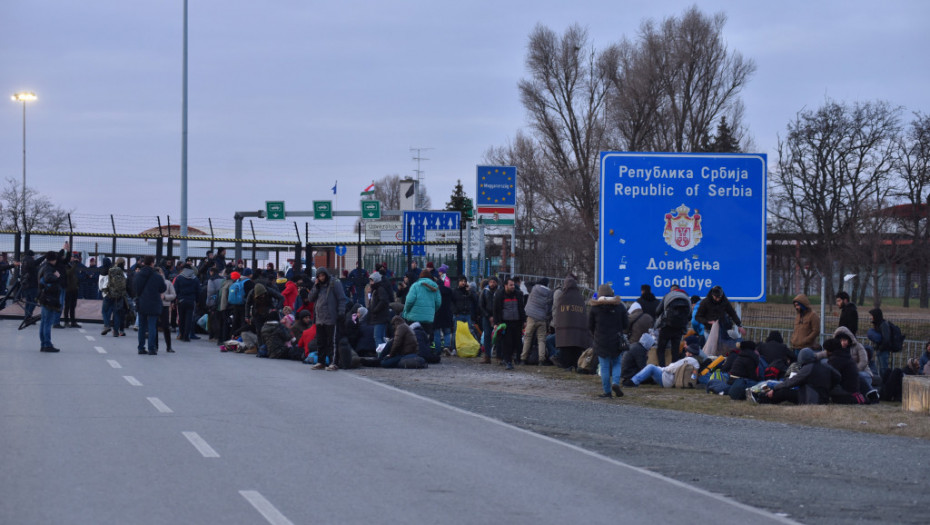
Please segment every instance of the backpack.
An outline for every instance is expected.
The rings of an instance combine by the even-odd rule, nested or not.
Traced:
[[[664,312],[666,320],[666,326],[670,327],[683,329],[687,328],[691,320],[691,307],[690,300],[682,297],[679,297],[672,300]]]
[[[905,337],[902,333],[900,328],[895,324],[889,321],[888,322],[891,342],[889,342],[890,352],[895,353],[901,352],[903,349],[903,345]]]
[[[693,388],[697,383],[697,379],[692,377],[695,372],[694,366],[689,364],[684,364],[678,368],[675,373],[673,386],[676,388]]]
[[[240,305],[244,304],[245,300],[244,291],[244,281],[238,280],[229,287],[228,299],[228,303],[235,305]]]
[[[126,296],[126,279],[122,270],[110,273],[107,288],[107,297],[111,299],[120,299]]]
[[[593,348],[588,348],[582,353],[577,362],[577,372],[584,374],[592,374],[596,373],[599,362]]]

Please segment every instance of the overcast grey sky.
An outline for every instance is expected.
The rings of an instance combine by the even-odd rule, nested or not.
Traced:
[[[642,19],[678,15],[695,2],[670,0],[634,1],[362,1],[328,2],[292,0],[190,0],[189,13],[189,217],[231,218],[234,211],[262,209],[266,200],[286,200],[287,210],[310,210],[312,200],[331,197],[330,189],[338,179],[337,209],[356,209],[360,191],[373,180],[389,174],[413,175],[412,147],[429,147],[421,167],[435,208],[445,204],[457,178],[473,196],[476,168],[488,147],[504,145],[527,122],[516,87],[523,76],[527,36],[538,22],[559,32],[575,21],[588,28],[592,44],[599,49],[625,37],[634,38]],[[27,106],[28,184],[60,205],[81,214],[168,215],[177,220],[180,207],[182,0],[4,0],[0,25],[0,86],[9,93],[0,108],[0,178],[22,179],[22,108],[7,97],[18,90],[34,91],[40,99]],[[883,99],[912,111],[928,112],[930,1],[810,1],[753,2],[720,0],[697,3],[705,13],[726,12],[728,19],[724,34],[729,47],[756,61],[758,69],[743,93],[748,127],[759,152],[773,154],[780,134],[799,109],[820,107],[826,97],[847,102]]]

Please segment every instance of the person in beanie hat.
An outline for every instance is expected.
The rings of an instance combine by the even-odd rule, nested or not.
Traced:
[[[614,396],[622,397],[623,393],[621,389],[620,333],[626,330],[628,323],[627,311],[620,298],[615,296],[612,288],[608,282],[599,286],[597,299],[590,300],[589,329],[593,336],[594,343],[593,347],[599,361],[603,392],[600,397],[609,398]]]
[[[723,366],[722,371],[729,373],[730,381],[729,397],[734,400],[746,400],[746,389],[751,387],[763,379],[759,374],[759,355],[756,350],[756,344],[752,341],[746,340],[739,343],[737,350],[731,352]]]

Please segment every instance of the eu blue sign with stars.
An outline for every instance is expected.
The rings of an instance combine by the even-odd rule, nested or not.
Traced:
[[[712,286],[720,285],[730,300],[756,302],[765,300],[766,199],[767,156],[763,154],[665,153],[601,152],[598,273],[600,283],[611,282],[616,294],[625,299],[636,299],[640,294],[640,285],[649,284],[657,296],[665,295],[672,284],[677,284],[688,294],[706,296]]]
[[[475,204],[476,208],[495,206],[515,207],[516,201],[516,167],[510,166],[477,166],[477,198]]]

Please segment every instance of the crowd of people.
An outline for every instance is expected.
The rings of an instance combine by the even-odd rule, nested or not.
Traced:
[[[662,386],[700,386],[710,392],[761,402],[865,404],[880,399],[900,400],[903,375],[930,374],[930,341],[924,354],[899,368],[889,368],[889,354],[894,351],[894,327],[878,308],[871,310],[866,346],[858,339],[859,313],[846,292],[836,293],[840,326],[820,345],[820,319],[805,294],[794,297],[795,321],[787,344],[779,331],[772,331],[764,342],[746,339],[741,320],[720,286],[713,287],[705,297],[690,295],[675,284],[659,299],[646,284],[628,308],[606,283],[588,301],[571,273],[553,291],[547,278],[524,284],[519,277],[491,277],[473,285],[465,277],[449,278],[447,266],[428,263],[421,271],[415,261],[398,277],[382,262],[370,273],[359,263],[339,279],[323,268],[304,272],[274,268],[254,269],[227,262],[223,247],[197,261],[190,258],[181,263],[141,255],[130,267],[124,258],[102,257],[100,267],[82,264],[66,249],[37,256],[27,250],[22,261],[22,291],[28,320],[40,305],[40,351],[58,352],[51,340],[51,328],[77,327],[74,306],[80,292],[81,273],[94,268],[97,294],[101,297],[102,335],[125,336],[129,327],[137,331],[139,354],[157,355],[161,330],[165,352],[175,352],[173,343],[200,339],[197,328],[224,351],[235,349],[265,357],[298,359],[312,364],[313,370],[336,370],[360,365],[417,368],[458,352],[457,336],[478,342],[480,363],[496,362],[509,371],[516,365],[556,366],[569,371],[599,371],[603,397],[624,396],[622,388],[651,384]],[[21,263],[0,262],[1,273]]]

